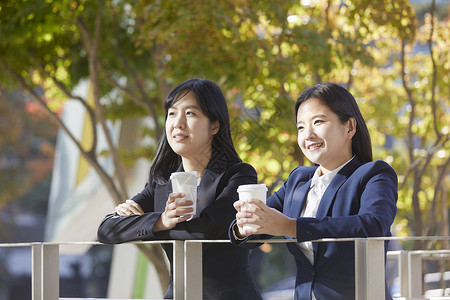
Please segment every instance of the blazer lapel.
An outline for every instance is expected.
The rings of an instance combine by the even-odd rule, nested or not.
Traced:
[[[169,195],[172,191],[172,189],[170,181],[168,181],[162,184],[157,184],[155,188],[154,205],[154,211],[157,212],[164,212],[167,200]]]
[[[284,213],[288,215],[290,217],[299,217],[305,204],[306,199],[311,182],[311,177],[308,181],[304,182],[300,182],[296,185],[301,185],[300,187],[294,188],[292,194],[290,204],[291,202],[291,204],[288,209],[284,209]]]
[[[199,186],[198,187],[197,192],[197,196],[200,200],[197,204],[197,210],[196,208],[197,216],[198,216],[203,209],[207,207],[211,204],[210,202],[214,201],[215,197],[212,197],[204,196],[209,194],[210,193],[215,191],[215,187],[214,182],[218,176],[219,175],[215,173],[210,170],[206,169],[203,175]],[[206,200],[209,199],[209,201]]]
[[[334,201],[337,193],[339,189],[342,185],[353,173],[362,164],[356,156],[346,165],[342,168],[331,182],[324,193],[320,202],[316,216],[316,218],[322,218],[327,216],[328,212]],[[314,262],[317,262],[318,258],[318,247],[323,243],[313,243],[314,258]]]
[[[361,164],[361,163],[357,157],[354,157],[347,165],[342,168],[331,182],[325,191],[320,202],[316,216],[316,218],[321,218],[327,216],[328,212],[334,201],[337,192],[341,186]]]
[[[155,206],[154,208],[155,212],[164,212],[166,204],[169,194],[173,192],[172,185],[170,178],[165,182],[157,185],[156,184],[155,193]],[[180,165],[175,172],[183,172],[184,170],[182,164],[180,164]]]
[[[218,180],[224,173],[235,161],[231,160],[228,160],[226,155],[221,151],[213,149],[213,155],[211,159],[206,168],[197,191],[198,193],[198,197],[200,200],[197,204],[197,216],[199,216],[202,210],[210,205],[216,199],[215,195],[209,195],[210,193],[214,194],[217,188]]]
[[[210,205],[212,201],[214,201],[215,197],[207,196],[210,193],[215,193],[216,187],[215,181],[222,173],[226,171],[227,167],[227,163],[232,163],[232,161],[228,162],[225,158],[227,158],[219,152],[215,151],[211,160],[208,164],[204,173],[201,180],[200,184],[197,188],[197,197],[202,200],[197,203],[196,211],[196,215],[199,216],[202,210]],[[176,172],[185,172],[182,163],[181,163]],[[172,188],[170,178],[166,189],[172,192]],[[206,201],[207,198],[210,201]],[[165,205],[163,209],[164,211]]]

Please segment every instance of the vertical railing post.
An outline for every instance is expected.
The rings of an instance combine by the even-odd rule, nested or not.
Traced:
[[[36,243],[32,245],[32,300],[59,300],[59,244],[52,244]]]
[[[203,289],[202,282],[203,284],[202,263],[202,242],[193,242],[185,241],[185,276],[184,274],[185,298],[186,300],[195,299],[203,299]]]
[[[355,300],[362,300],[366,299],[367,295],[366,274],[366,247],[367,239],[356,239],[355,242]]]
[[[174,300],[184,300],[184,241],[174,241],[173,244],[173,275],[172,273],[173,279],[173,290]]]
[[[36,243],[32,245],[32,300],[43,300],[41,293],[42,285],[42,270],[41,272],[42,267],[41,263],[42,249],[42,244],[40,244]]]
[[[376,239],[355,239],[355,295],[356,300],[377,300],[385,298],[385,268],[384,245],[384,241]]]
[[[409,270],[408,283],[409,288],[407,297],[412,298],[418,298],[422,297],[422,262],[421,253],[409,252],[408,255],[408,266]]]
[[[400,251],[400,253],[398,257],[398,273],[400,284],[400,295],[404,297],[409,297],[410,283],[409,272],[410,272],[408,260],[408,252],[406,251]]]

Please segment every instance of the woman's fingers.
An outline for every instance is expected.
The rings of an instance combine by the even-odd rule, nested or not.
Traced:
[[[170,193],[169,196],[168,200],[166,203],[166,209],[173,210],[180,206],[188,206],[193,204],[193,201],[185,199],[182,199],[186,196],[185,195],[184,193]]]
[[[257,199],[249,199],[244,201],[240,200],[239,203],[235,204],[235,208],[238,207],[238,211],[236,215],[237,224],[239,228],[239,232],[244,235],[257,234],[265,233],[264,230],[264,226],[271,222],[271,209],[263,202]],[[258,225],[257,228],[252,227],[250,230],[247,226],[245,230],[243,226],[247,224]]]
[[[181,200],[177,200],[175,203],[176,207],[180,207],[191,206],[193,205],[193,201],[192,200],[182,199]]]
[[[158,231],[164,230],[168,230],[172,229],[179,223],[187,220],[192,217],[193,208],[192,207],[193,201],[184,199],[185,195],[184,193],[170,193],[166,202],[165,209],[158,220],[156,226],[158,227]]]
[[[139,215],[144,213],[144,212],[140,206],[139,204],[132,200],[128,200],[125,202],[128,206],[128,209],[134,213],[132,214],[139,214]]]
[[[165,211],[162,217],[163,224],[168,228],[173,228],[176,224],[187,220],[192,217],[193,207],[193,201],[184,199],[185,195],[184,193],[170,193],[168,199],[166,203]]]
[[[185,197],[185,194],[183,193],[170,193],[168,199],[169,200],[165,203],[169,204],[177,201],[177,199]]]
[[[115,210],[119,215],[124,216],[128,216],[133,214],[133,212],[129,206],[128,204],[124,203],[120,204],[115,208]]]
[[[248,212],[239,212],[236,214],[236,218],[239,219],[247,218],[251,218],[253,214]]]
[[[190,217],[193,211],[193,208],[188,206],[184,206],[178,207],[178,206],[171,209],[166,210],[166,215],[170,218],[176,218],[181,216],[190,215],[187,217]]]
[[[249,217],[245,217],[239,218],[237,220],[237,224],[239,225],[250,224],[254,224],[259,220],[258,216],[254,215],[253,215]]]
[[[119,204],[115,209],[116,213],[117,213],[122,216],[139,215],[144,213],[144,212],[138,203],[128,199],[123,203]]]
[[[260,218],[256,215],[247,211],[245,212],[238,212],[236,215],[236,222],[238,226],[239,230],[239,233],[244,236],[247,236],[251,234],[255,234],[257,233],[252,230],[247,228],[244,229],[244,225],[249,224],[255,224],[255,222]]]
[[[244,201],[238,200],[239,201],[235,201],[233,204],[234,207],[239,213],[241,209],[244,204]]]

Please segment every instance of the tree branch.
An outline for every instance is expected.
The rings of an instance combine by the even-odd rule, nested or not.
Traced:
[[[77,17],[77,24],[80,30],[83,42],[88,51],[90,79],[93,85],[94,98],[97,115],[105,134],[113,159],[114,164],[121,189],[121,193],[117,190],[115,185],[113,184],[115,195],[115,201],[116,205],[122,202],[127,196],[126,186],[123,177],[120,163],[118,157],[117,150],[112,141],[106,122],[100,102],[100,97],[98,71],[97,68],[100,68],[100,63],[97,54],[98,44],[100,36],[101,18],[100,8],[97,13],[95,33],[95,42],[92,42],[92,38],[83,19]],[[160,248],[156,247],[151,251],[143,245],[136,245],[149,259],[155,266],[157,270],[162,288],[164,289],[168,287],[168,282],[169,274],[166,266],[162,265],[164,256]]]
[[[427,219],[431,220],[428,224],[426,231],[425,230],[426,235],[430,235],[435,228],[437,220],[437,215],[436,208],[439,194],[439,190],[443,180],[446,175],[447,169],[450,164],[450,158],[447,158],[447,159],[439,171],[434,189],[434,192],[431,207],[429,213],[429,218]],[[443,209],[447,209],[446,206],[445,208],[441,208]],[[448,141],[448,137],[446,140]]]
[[[411,165],[414,160],[414,135],[412,131],[413,124],[415,120],[415,106],[416,104],[411,91],[407,84],[406,73],[405,53],[406,49],[406,42],[402,37],[401,42],[401,75],[402,83],[411,107],[409,122],[408,127],[408,152],[410,163]],[[418,194],[421,188],[421,177],[419,177],[418,173],[416,168],[413,169],[417,172],[413,172],[413,186],[412,201],[414,221],[413,224],[413,229],[416,235],[422,235],[423,228],[422,225],[422,214],[419,201]],[[415,246],[420,247],[422,241],[417,241]]]
[[[407,84],[406,75],[405,51],[406,44],[407,43],[403,40],[400,42],[402,43],[401,48],[401,77],[403,86],[405,91],[407,95],[408,101],[410,103],[411,107],[410,117],[408,127],[408,151],[410,162],[411,164],[413,161],[413,137],[412,129],[413,123],[415,119],[415,102],[412,96],[412,93],[410,89]]]
[[[433,44],[434,22],[434,16],[435,4],[435,0],[432,0],[431,11],[431,24],[430,35],[428,40],[428,44],[430,53],[430,57],[432,64],[432,69],[433,73],[432,74],[431,100],[431,105],[433,117],[433,120],[434,130],[438,140],[441,138],[441,134],[438,127],[437,120],[436,104],[435,95],[436,86],[437,78],[437,71],[436,64],[433,53]]]
[[[154,265],[158,275],[161,287],[164,291],[168,288],[169,284],[169,279],[170,275],[167,267],[164,260],[160,259],[165,255],[160,245],[150,245],[150,248],[143,244],[135,244],[142,252]]]
[[[118,42],[118,33],[117,26],[114,26],[115,42],[113,40],[113,47],[115,52],[117,56],[120,60],[123,66],[133,80],[134,84],[136,88],[140,93],[141,97],[139,97],[133,94],[132,98],[137,104],[146,109],[148,113],[152,116],[155,121],[155,136],[159,139],[162,130],[157,121],[158,119],[158,114],[152,103],[151,99],[147,99],[147,94],[144,89],[137,73],[131,65],[123,54],[119,46]],[[154,103],[159,103],[155,98]]]
[[[133,92],[128,86],[124,86],[120,84],[117,80],[114,79],[106,69],[103,64],[99,61],[98,65],[99,69],[102,73],[107,81],[114,87],[120,90],[126,94],[134,103],[146,110],[149,115],[152,115],[151,111],[148,105],[134,93]]]
[[[399,184],[399,189],[402,189],[403,187],[406,183],[407,177],[413,172],[415,172],[418,167],[423,160],[423,157],[419,157],[414,160],[410,165],[405,175],[404,176],[402,183]],[[433,146],[427,151],[427,156],[432,155],[436,152],[441,149],[442,145],[449,139],[447,138],[446,140],[436,141],[435,142]]]
[[[122,199],[116,202],[116,206],[124,200],[128,198],[127,188],[122,174],[123,174],[116,147],[113,142],[109,129],[106,123],[106,118],[104,114],[102,106],[100,102],[100,95],[98,71],[98,49],[100,37],[101,25],[101,8],[99,8],[96,16],[94,33],[94,37],[92,37],[84,21],[81,17],[77,17],[77,25],[80,30],[82,40],[88,52],[88,60],[90,79],[92,84],[96,115],[101,125],[103,131],[112,157],[120,188],[119,194]]]
[[[121,190],[121,193],[115,189],[116,194],[119,199],[115,199],[116,205],[120,203],[127,198],[127,192],[123,174],[118,156],[117,150],[112,141],[111,136],[106,124],[106,121],[100,101],[98,69],[102,67],[98,58],[98,44],[100,39],[101,19],[101,12],[100,8],[97,12],[94,41],[92,43],[92,38],[83,19],[79,17],[77,20],[77,24],[80,30],[83,42],[88,51],[89,63],[89,71],[93,88],[94,98],[97,115],[105,134],[112,155],[115,168]],[[164,263],[161,247],[152,247],[151,251],[144,245],[136,245],[149,259],[154,265],[157,270],[162,289],[166,289],[168,286],[168,282],[169,274],[167,268]]]
[[[29,86],[21,75],[16,72],[0,57],[0,65],[12,75],[16,80],[23,88],[24,90],[28,91],[33,98],[42,106],[52,120],[66,133],[69,138],[76,146],[79,150],[81,155],[91,164],[99,175],[108,190],[115,201],[117,202],[121,199],[117,196],[121,194],[119,194],[114,183],[107,173],[101,166],[98,162],[95,154],[87,152],[83,149],[81,145],[71,132],[65,125],[59,117],[53,112],[50,109],[45,102],[36,92],[33,87]]]
[[[42,64],[42,61],[39,61],[37,57],[29,50],[29,55],[34,62],[36,67],[46,76],[52,80],[55,84],[68,98],[72,99],[77,100],[83,105],[87,112],[90,119],[91,124],[93,132],[93,141],[91,147],[87,152],[91,155],[95,156],[96,152],[98,136],[97,132],[96,123],[95,113],[90,105],[88,105],[86,100],[79,96],[76,96],[71,93],[63,83],[49,73]]]

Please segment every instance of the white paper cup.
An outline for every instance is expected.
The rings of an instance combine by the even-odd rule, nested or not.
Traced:
[[[268,190],[265,184],[249,184],[245,185],[239,185],[237,191],[239,195],[239,200],[246,202],[251,199],[257,199],[265,203],[266,203],[266,195]],[[250,224],[244,224],[243,226],[244,230],[247,229],[258,229],[259,227],[258,225]],[[247,205],[252,205],[250,204],[244,204]]]
[[[191,172],[176,172],[172,173],[170,177],[172,184],[172,189],[174,193],[184,193],[185,197],[181,198],[177,198],[176,201],[184,200],[184,199],[193,201],[193,205],[187,206],[193,208],[193,212],[189,213],[192,217],[196,215],[197,193],[197,187],[198,175],[196,171]]]

